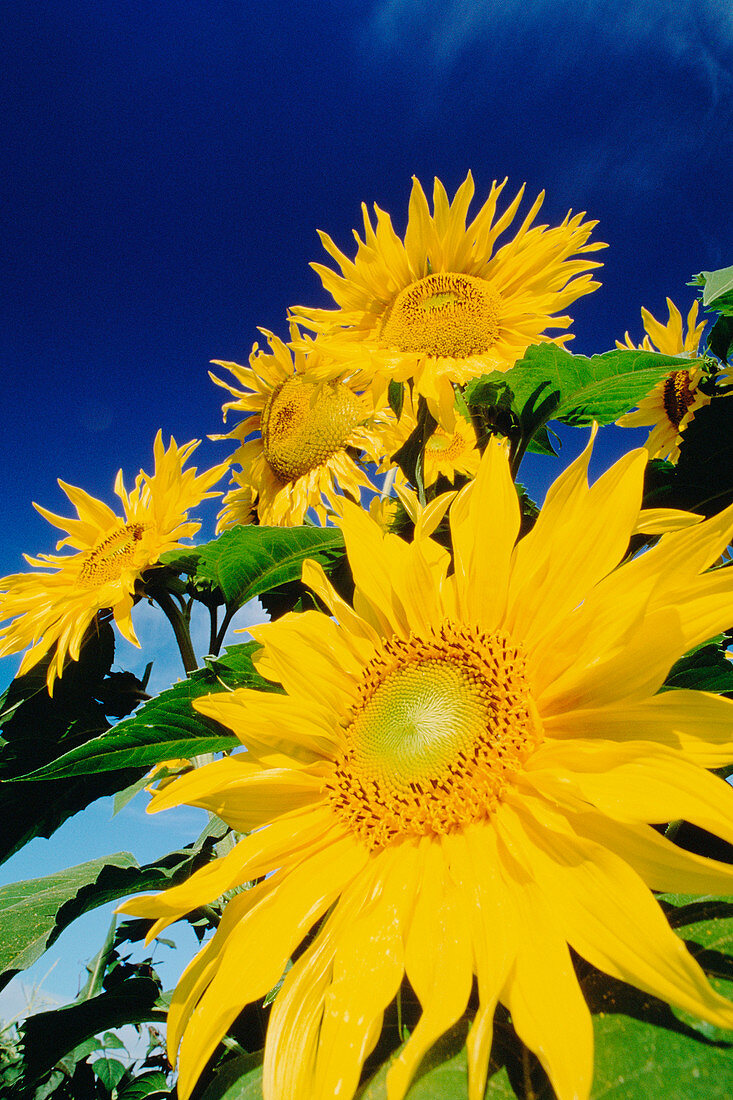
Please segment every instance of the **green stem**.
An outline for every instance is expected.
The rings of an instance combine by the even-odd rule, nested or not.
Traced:
[[[196,670],[198,665],[190,637],[188,616],[181,612],[174,602],[169,593],[163,590],[159,590],[149,595],[157,602],[168,619],[172,626],[184,667],[187,674]]]
[[[234,615],[239,608],[233,606],[227,608],[213,646],[211,650],[212,655],[218,656],[223,642],[226,631]]]
[[[210,620],[209,654],[215,654],[215,649],[217,637],[218,625],[218,615],[216,605],[210,604],[208,608]]]
[[[519,441],[515,450],[512,446],[510,453],[510,467],[513,479],[516,481],[519,469],[527,448],[529,441],[522,436]]]

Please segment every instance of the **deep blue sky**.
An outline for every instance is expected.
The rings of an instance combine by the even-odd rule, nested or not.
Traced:
[[[5,425],[0,441],[0,575],[20,567],[19,552],[51,549],[48,526],[30,508],[31,498],[62,511],[57,476],[107,495],[119,465],[129,477],[150,462],[152,440],[158,427],[182,440],[219,430],[221,395],[205,375],[211,357],[245,360],[259,324],[284,332],[284,312],[290,304],[327,302],[307,261],[323,257],[315,230],[323,227],[347,250],[362,200],[380,202],[402,230],[412,172],[428,186],[437,173],[452,192],[471,167],[482,197],[494,176],[548,195],[541,219],[556,222],[570,206],[600,220],[597,234],[612,246],[604,253],[603,289],[574,306],[577,351],[603,351],[628,328],[640,336],[639,306],[662,312],[668,292],[685,306],[692,298],[684,283],[692,272],[731,263],[730,196],[733,155],[733,20],[727,0],[566,2],[463,3],[458,0],[385,0],[357,5],[202,0],[175,3],[120,0],[5,0],[1,81],[6,96],[0,129],[7,188],[0,210],[3,244],[2,349]],[[222,449],[207,443],[198,453],[208,465]]]
[[[693,272],[733,264],[730,206],[733,156],[733,21],[728,0],[602,0],[501,0],[394,0],[257,3],[244,0],[4,0],[0,81],[4,102],[0,118],[5,184],[0,213],[2,248],[2,344],[4,429],[0,436],[0,576],[21,568],[20,551],[50,551],[54,533],[29,505],[32,499],[63,513],[58,476],[110,501],[114,474],[122,465],[129,483],[141,465],[148,469],[156,429],[184,440],[220,430],[221,393],[205,374],[210,358],[245,360],[260,324],[285,334],[285,310],[294,303],[328,304],[307,261],[324,258],[315,231],[323,227],[348,251],[362,201],[378,201],[402,232],[412,173],[428,187],[437,173],[452,194],[470,167],[481,199],[494,179],[509,176],[509,194],[526,180],[530,199],[544,187],[548,193],[541,220],[556,224],[571,206],[600,221],[596,236],[606,242],[601,290],[573,306],[576,351],[605,351],[627,328],[639,339],[641,304],[662,316],[667,293],[687,310],[693,293],[684,285]],[[206,442],[199,451],[200,465],[218,461],[224,447]],[[64,852],[57,862],[33,863],[32,874],[64,866]]]

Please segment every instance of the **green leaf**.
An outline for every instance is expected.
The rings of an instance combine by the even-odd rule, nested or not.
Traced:
[[[157,1070],[137,1077],[118,1094],[118,1100],[146,1100],[146,1098],[162,1096],[166,1097],[170,1096],[165,1074]]]
[[[113,989],[90,999],[29,1017],[24,1023],[22,1031],[25,1045],[26,1073],[29,1081],[36,1080],[48,1071],[65,1055],[87,1039],[108,1029],[148,1022],[164,1022],[167,1014],[159,1001],[159,988],[152,978],[134,977],[122,982]]]
[[[711,329],[708,340],[708,347],[711,353],[726,364],[733,353],[733,316],[720,316]]]
[[[415,428],[401,447],[391,456],[393,462],[397,463],[409,482],[415,486],[421,499],[424,499],[424,479],[423,474],[424,452],[426,444],[437,426],[437,422],[431,414],[424,398],[421,396],[418,403],[417,422]]]
[[[703,286],[702,302],[705,308],[711,311],[733,316],[733,266],[711,271],[704,271],[694,276],[689,285]]]
[[[254,597],[287,582],[300,579],[303,563],[308,557],[327,564],[344,554],[343,537],[339,529],[303,526],[290,528],[244,525],[225,530],[219,538],[199,548],[199,563],[194,579],[198,583],[205,583],[216,587],[221,591],[228,606],[240,607]]]
[[[133,695],[129,694],[130,683],[125,679],[124,692],[130,704],[125,706],[117,690],[120,680],[114,679],[113,704],[105,697],[111,682],[109,671],[114,655],[114,637],[109,623],[100,623],[97,632],[84,643],[78,662],[69,662],[55,686],[53,698],[49,696],[45,680],[48,660],[42,661],[27,674],[13,680],[0,700],[2,735],[0,739],[0,816],[3,826],[0,836],[0,861],[6,859],[34,837],[49,836],[68,818],[100,797],[111,794],[137,777],[136,771],[81,781],[77,779],[33,786],[16,781],[19,776],[48,763],[97,736],[110,727],[105,713],[124,713],[140,702],[139,681]]]
[[[404,399],[404,384],[391,380],[388,385],[388,404],[398,420],[400,419],[402,411]]]
[[[171,853],[159,860],[141,867],[130,853],[122,852],[83,863],[41,878],[13,883],[0,889],[0,989],[15,975],[31,966],[57,938],[63,930],[81,915],[104,904],[133,893],[167,888],[183,880],[210,858],[213,840],[205,847],[192,847]]]
[[[180,758],[188,759],[200,753],[229,751],[241,744],[237,738],[227,732],[217,723],[194,710],[191,704],[195,698],[244,685],[262,691],[278,691],[277,686],[259,676],[252,663],[252,654],[260,648],[255,642],[229,647],[220,658],[210,660],[207,665],[145,704],[134,716],[120,722],[108,732],[61,757],[50,764],[24,777],[24,781],[48,780],[130,768],[148,768],[157,763]]]
[[[665,681],[664,689],[690,688],[715,693],[733,693],[733,662],[726,657],[724,648],[718,643],[709,643],[698,648],[693,652],[684,656],[674,664]]]
[[[713,398],[710,404],[698,409],[682,435],[679,460],[676,466],[666,462],[650,462],[647,470],[644,501],[644,507],[673,507],[691,510],[706,516],[714,515],[733,503],[733,396],[721,396]]]
[[[116,1059],[102,1057],[92,1062],[92,1068],[95,1075],[105,1088],[111,1091],[118,1085],[125,1073],[125,1067],[123,1063]]]
[[[256,1053],[239,1055],[224,1062],[215,1072],[214,1080],[210,1083],[201,1097],[201,1100],[262,1100],[262,1051]]]
[[[13,883],[0,889],[0,987],[4,986],[14,974],[31,966],[55,939],[67,922],[58,922],[59,911],[86,888],[90,902],[80,908],[78,915],[109,900],[105,893],[97,901],[94,890],[107,867],[129,867],[138,865],[131,853],[122,852],[114,855],[93,860],[42,878]]]
[[[470,405],[496,405],[497,392],[504,387],[511,395],[511,409],[518,418],[524,438],[532,438],[546,422],[556,420],[575,426],[588,425],[595,421],[602,425],[611,423],[638,403],[662,377],[679,367],[679,358],[646,351],[616,350],[590,358],[572,355],[556,345],[550,343],[529,347],[521,360],[506,372],[492,372],[469,383],[466,390],[466,399]]]

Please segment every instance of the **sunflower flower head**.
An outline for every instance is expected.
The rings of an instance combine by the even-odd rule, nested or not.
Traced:
[[[414,178],[404,241],[396,234],[389,216],[375,205],[376,226],[363,205],[364,239],[356,234],[357,252],[353,262],[322,232],[321,241],[340,269],[340,274],[320,263],[312,265],[338,306],[333,310],[296,307],[292,312],[299,322],[319,334],[323,347],[337,360],[356,361],[378,394],[392,381],[414,380],[416,391],[427,399],[432,414],[448,430],[454,422],[454,387],[490,370],[507,371],[531,344],[543,341],[567,342],[571,335],[547,336],[546,329],[566,329],[573,319],[560,313],[571,303],[599,286],[587,272],[600,265],[585,257],[605,245],[587,242],[596,222],[583,221],[584,214],[566,217],[560,226],[532,225],[545,195],[539,195],[512,239],[497,248],[497,240],[515,218],[525,188],[497,218],[497,202],[506,182],[493,184],[488,198],[471,222],[466,222],[475,185],[470,172],[451,203],[441,182],[435,179],[432,214],[420,182]]]
[[[187,912],[257,878],[257,884],[230,899],[214,937],[184,973],[172,1000],[168,1029],[169,1052],[180,1059],[179,1095],[186,1100],[220,1039],[245,1004],[275,988],[296,948],[311,934],[277,991],[267,1033],[263,1078],[265,1099],[353,1097],[365,1059],[378,1041],[384,1013],[407,977],[423,1013],[387,1073],[388,1100],[402,1100],[425,1052],[463,1015],[475,986],[479,1001],[467,1043],[469,1100],[485,1095],[495,1006],[505,1004],[518,1036],[539,1057],[559,1100],[589,1097],[593,1063],[592,1021],[572,964],[571,948],[594,967],[719,1026],[733,1027],[733,1005],[711,988],[702,970],[670,927],[652,891],[731,893],[733,867],[680,850],[653,825],[682,818],[733,842],[733,788],[709,771],[733,759],[733,701],[693,690],[658,691],[674,661],[733,620],[733,570],[709,568],[732,537],[733,507],[709,520],[668,532],[647,552],[627,560],[628,543],[639,522],[646,452],[626,455],[589,489],[590,446],[556,481],[532,530],[519,542],[520,510],[504,447],[489,443],[474,481],[447,498],[453,554],[429,536],[436,517],[417,524],[411,544],[386,532],[358,506],[343,501],[340,521],[355,585],[353,608],[337,594],[316,562],[305,563],[302,577],[328,610],[291,614],[250,631],[261,647],[256,665],[284,694],[241,688],[195,700],[196,709],[236,731],[247,750],[174,779],[153,798],[153,811],[184,803],[212,810],[245,836],[228,855],[158,896],[126,901],[124,912],[154,920],[152,936]]]
[[[324,522],[329,502],[341,492],[358,499],[361,488],[374,488],[355,460],[354,452],[363,452],[374,461],[379,449],[378,427],[393,419],[390,409],[377,407],[371,395],[341,371],[338,377],[324,379],[318,375],[319,351],[296,350],[264,329],[270,351],[263,351],[255,344],[247,367],[225,361],[213,361],[231,372],[237,381],[237,387],[211,374],[213,380],[232,394],[234,399],[223,406],[224,418],[231,410],[245,414],[230,433],[212,438],[239,440],[240,446],[231,458],[241,469],[232,473],[233,489],[226,496],[217,531],[258,518],[260,523],[285,526],[301,524],[309,508]],[[291,326],[291,335],[297,339],[298,328]]]
[[[640,401],[637,409],[621,417],[616,423],[622,427],[652,427],[651,432],[645,445],[651,458],[667,459],[674,464],[678,461],[683,432],[698,409],[710,403],[710,397],[699,389],[699,383],[707,376],[699,365],[681,366],[655,385],[652,391]],[[698,299],[694,301],[686,318],[687,332],[683,326],[682,315],[671,299],[667,298],[669,319],[665,326],[643,307],[641,311],[645,332],[641,345],[634,345],[627,331],[624,342],[616,341],[617,348],[622,349],[655,351],[684,358],[693,358],[698,354],[700,342],[706,322],[696,323],[699,305]]]
[[[122,504],[122,516],[80,488],[58,481],[77,512],[77,518],[62,518],[35,504],[36,509],[52,524],[67,533],[55,549],[72,548],[73,554],[24,556],[36,572],[10,575],[0,581],[0,621],[12,620],[0,629],[0,657],[28,648],[18,674],[25,673],[56,645],[56,652],[46,675],[50,692],[68,657],[78,661],[82,640],[99,610],[111,609],[122,635],[138,646],[131,618],[136,583],[146,569],[156,564],[164,552],[182,548],[181,539],[191,538],[199,529],[201,524],[188,518],[188,510],[208,498],[221,494],[209,491],[229,467],[224,462],[203,473],[182,468],[199,441],[192,441],[180,447],[173,438],[166,450],[159,431],[154,442],[155,473],[139,472],[131,491],[126,491],[120,470],[115,481],[115,491]]]
[[[438,425],[425,442],[423,461],[423,481],[426,488],[432,487],[441,475],[453,483],[459,474],[469,477],[474,477],[478,469],[480,458],[475,430],[472,424],[461,415],[457,415],[450,429],[446,429]],[[393,420],[386,425],[381,434],[383,455],[379,468],[382,472],[392,467],[392,457],[406,441],[417,425],[414,396],[406,392],[399,420]]]

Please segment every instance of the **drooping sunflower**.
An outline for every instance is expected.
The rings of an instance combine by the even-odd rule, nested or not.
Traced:
[[[441,475],[454,482],[457,474],[474,477],[478,469],[480,458],[474,426],[462,416],[457,415],[451,429],[445,429],[439,425],[425,443],[423,465],[423,480],[426,488],[432,486]],[[391,456],[402,446],[417,425],[417,415],[413,396],[406,393],[400,418],[387,424],[381,434],[383,452],[384,456],[379,468],[383,470],[389,469]]]
[[[301,324],[317,332],[329,354],[351,362],[357,357],[378,394],[391,381],[414,379],[415,390],[426,397],[431,413],[449,430],[455,417],[453,387],[490,370],[508,370],[531,344],[553,340],[562,345],[571,335],[547,336],[546,329],[566,329],[573,319],[557,313],[599,286],[587,272],[601,265],[585,258],[605,244],[586,243],[596,222],[583,221],[584,214],[568,215],[558,227],[532,224],[543,202],[544,192],[538,196],[514,237],[495,251],[496,241],[513,221],[524,192],[523,186],[505,212],[495,220],[497,201],[507,181],[492,184],[489,197],[469,225],[465,224],[475,185],[470,172],[451,203],[439,179],[434,184],[432,215],[420,182],[414,177],[404,242],[395,232],[389,215],[375,205],[376,227],[372,225],[367,208],[363,205],[364,241],[356,233],[358,248],[353,262],[324,233],[320,233],[322,244],[341,269],[341,275],[321,264],[312,265],[337,304],[336,310],[296,307],[292,312]]]
[[[99,610],[111,609],[120,632],[133,644],[138,645],[131,618],[136,580],[167,551],[182,548],[181,539],[189,538],[199,530],[200,523],[188,519],[187,510],[220,493],[207,491],[224,475],[229,463],[222,463],[199,475],[196,468],[182,469],[199,442],[194,440],[180,447],[172,437],[166,450],[159,431],[154,442],[155,471],[151,476],[141,470],[130,493],[125,489],[121,469],[116,476],[115,492],[122,502],[124,516],[119,516],[107,505],[80,488],[58,481],[77,512],[77,518],[62,518],[35,504],[36,509],[53,525],[68,533],[55,548],[72,547],[74,554],[24,556],[37,572],[13,574],[0,580],[0,621],[12,620],[0,629],[0,657],[29,648],[20,664],[19,675],[28,671],[56,644],[56,652],[46,675],[50,692],[57,676],[61,676],[66,658],[78,661],[82,640]]]
[[[699,384],[707,375],[698,365],[691,365],[671,372],[655,386],[649,394],[640,401],[637,409],[621,417],[616,423],[623,427],[653,427],[645,445],[651,458],[667,459],[673,463],[678,461],[682,434],[698,409],[710,403],[710,397],[699,389]],[[671,299],[667,298],[669,319],[665,326],[655,319],[649,311],[642,307],[641,312],[645,333],[640,349],[693,358],[697,355],[701,338],[706,322],[696,323],[699,304],[695,299],[686,319],[687,332],[684,331],[681,313]],[[638,350],[627,331],[624,342],[616,341],[618,349]]]
[[[373,427],[394,419],[388,408],[378,409],[372,397],[341,372],[341,377],[325,380],[313,376],[313,368],[320,362],[317,351],[294,350],[273,334],[264,330],[271,352],[266,353],[255,344],[247,367],[231,362],[213,361],[233,373],[241,389],[210,374],[216,383],[229,391],[235,399],[222,406],[225,420],[229,411],[244,413],[244,418],[227,434],[211,438],[240,440],[240,446],[231,459],[242,468],[232,474],[234,488],[226,497],[217,530],[253,520],[256,513],[260,523],[285,526],[302,524],[307,511],[312,508],[323,523],[327,513],[326,502],[345,492],[358,500],[360,488],[374,489],[352,454],[361,451],[374,461],[379,455],[379,438]],[[292,335],[297,338],[297,329],[293,326]]]
[[[497,1001],[507,1006],[519,1037],[538,1055],[560,1100],[588,1097],[594,1064],[591,1018],[573,969],[570,947],[595,967],[719,1026],[733,1027],[733,1006],[711,988],[702,970],[670,927],[651,891],[732,892],[733,867],[680,850],[651,824],[682,818],[733,842],[733,789],[708,770],[733,759],[733,701],[693,690],[657,691],[676,658],[733,622],[733,569],[705,572],[731,538],[733,510],[662,538],[653,549],[620,565],[639,516],[646,452],[627,454],[589,489],[586,479],[590,447],[555,481],[533,530],[517,544],[520,510],[503,449],[491,443],[476,477],[451,503],[454,562],[423,526],[412,544],[384,532],[365,512],[345,501],[341,523],[356,586],[353,609],[336,594],[318,564],[305,563],[304,580],[332,612],[292,614],[250,631],[262,647],[256,667],[286,694],[264,694],[246,688],[198,699],[196,708],[235,730],[248,752],[217,761],[174,781],[153,798],[153,811],[184,802],[211,810],[247,836],[227,855],[161,895],[126,901],[124,912],[156,920],[151,936],[186,913],[249,881],[261,881],[231,898],[215,935],[181,977],[171,1004],[167,1037],[172,1058],[180,1048],[179,1095],[185,1100],[220,1039],[244,1005],[272,991],[307,932],[313,937],[286,974],[275,999],[265,1046],[264,1094],[267,1099],[353,1097],[364,1061],[379,1037],[383,1013],[407,976],[423,1014],[387,1075],[387,1095],[401,1100],[424,1053],[463,1014],[476,978],[479,1004],[468,1038],[469,1100],[483,1097]]]

